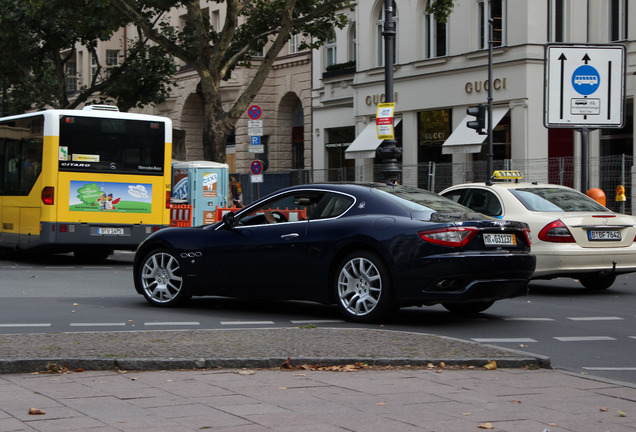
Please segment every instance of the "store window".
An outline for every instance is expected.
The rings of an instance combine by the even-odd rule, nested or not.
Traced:
[[[448,23],[439,22],[434,14],[425,12],[424,17],[424,47],[425,49],[424,58],[432,58],[446,56],[448,52],[448,32],[449,28]],[[429,4],[434,1],[432,0]]]
[[[609,37],[611,42],[628,40],[628,0],[610,0],[609,7],[610,5],[609,18],[609,28],[610,32]]]
[[[377,55],[377,66],[384,66],[385,51],[385,47],[383,34],[385,18],[384,2],[381,2],[382,7],[381,7],[376,25]],[[395,36],[393,40],[393,48],[394,58],[393,63],[397,65],[398,59],[398,37],[399,33],[398,28],[398,12],[395,0],[392,3],[392,12],[395,31]]]
[[[506,0],[480,0],[478,4],[478,24],[479,32],[478,36],[479,44],[479,49],[489,49],[489,19],[493,18],[493,46],[497,47],[505,44],[505,24]]]
[[[328,170],[327,177],[328,181],[353,181],[355,177],[354,167],[355,163],[354,159],[345,159],[345,151],[355,138],[355,126],[348,127],[332,128],[325,130],[326,136],[326,141],[325,145],[327,157],[327,166]]]
[[[548,42],[566,42],[565,32],[566,34],[566,0],[548,0],[549,23],[548,34]]]

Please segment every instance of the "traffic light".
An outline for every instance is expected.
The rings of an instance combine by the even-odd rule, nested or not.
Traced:
[[[486,109],[486,104],[480,104],[480,105],[467,108],[467,114],[475,117],[475,120],[471,120],[467,122],[467,127],[476,130],[478,134],[482,135],[486,135],[488,131],[485,131]]]

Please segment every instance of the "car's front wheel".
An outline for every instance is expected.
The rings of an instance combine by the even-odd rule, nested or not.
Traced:
[[[395,312],[396,308],[391,285],[389,272],[383,261],[374,253],[367,251],[357,251],[346,256],[338,265],[335,275],[335,290],[337,304],[342,314],[349,320],[357,322],[375,322],[387,318]]]
[[[459,314],[468,315],[476,314],[484,311],[491,307],[494,303],[494,301],[486,301],[484,302],[478,302],[456,303],[442,303],[442,306],[451,312]]]
[[[608,274],[593,274],[579,277],[579,282],[586,288],[592,290],[604,290],[609,288],[615,281],[616,275],[612,273]]]
[[[142,292],[147,301],[151,304],[157,306],[176,306],[188,300],[191,296],[185,288],[179,262],[173,254],[164,249],[157,249],[147,254],[143,259],[142,264],[135,277],[142,288]]]

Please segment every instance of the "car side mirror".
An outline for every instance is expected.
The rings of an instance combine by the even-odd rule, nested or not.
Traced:
[[[222,221],[223,221],[225,227],[229,229],[233,228],[235,226],[235,222],[234,213],[232,212],[227,212],[227,213],[223,215]]]

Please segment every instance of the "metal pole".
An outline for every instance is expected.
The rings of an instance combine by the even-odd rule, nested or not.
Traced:
[[[492,81],[493,45],[493,28],[494,20],[489,17],[489,35],[488,68],[488,94],[487,98],[488,106],[488,118],[487,129],[488,137],[487,160],[487,173],[486,180],[488,181],[493,174],[494,171],[493,166],[493,155],[494,151],[493,146],[493,134],[492,127],[493,129],[492,112],[493,112]]]
[[[396,33],[393,18],[392,0],[384,0],[384,8],[385,16],[383,30],[382,34],[384,38],[385,93],[385,102],[389,103],[394,101],[393,75],[394,59],[394,41]],[[394,139],[387,139],[380,145],[376,151],[376,156],[382,161],[382,171],[385,181],[399,181],[399,177],[401,170],[398,159],[401,158],[402,150],[396,145],[397,141]]]
[[[580,129],[581,135],[581,192],[586,193],[589,188],[588,171],[588,152],[589,132],[589,128],[584,127]]]

